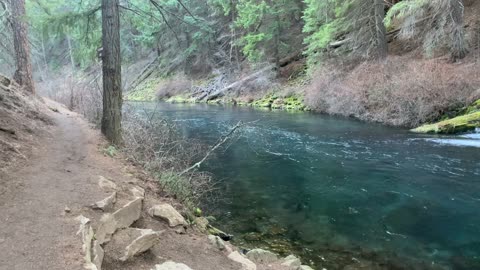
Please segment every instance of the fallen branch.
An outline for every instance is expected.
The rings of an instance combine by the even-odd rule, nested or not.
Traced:
[[[206,97],[207,101],[210,100],[217,98],[221,96],[227,91],[234,88],[239,86],[253,79],[257,78],[257,77],[265,72],[270,71],[274,68],[275,68],[275,65],[269,65],[244,78],[231,84],[226,87],[221,89],[210,95],[207,94],[206,96],[204,95],[197,100],[201,100]]]
[[[179,176],[181,176],[188,172],[201,166],[203,162],[205,162],[213,152],[225,143],[227,142],[237,129],[245,125],[242,121],[240,121],[224,136],[211,148],[201,160],[190,167],[186,169],[179,174]]]

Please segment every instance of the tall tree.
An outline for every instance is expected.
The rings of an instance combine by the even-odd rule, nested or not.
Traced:
[[[117,145],[122,143],[121,129],[122,107],[121,62],[120,35],[119,0],[102,0],[102,42],[103,48],[102,52],[103,68],[103,111],[102,124],[101,128],[102,132],[111,143]]]
[[[12,14],[12,26],[15,52],[16,66],[16,70],[14,74],[14,80],[18,82],[22,86],[30,92],[35,93],[34,83],[33,80],[29,40],[28,42],[27,24],[25,21],[26,14],[25,7],[25,0],[11,0],[10,2]]]

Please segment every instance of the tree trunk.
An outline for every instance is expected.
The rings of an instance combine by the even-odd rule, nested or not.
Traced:
[[[120,37],[119,0],[102,0],[102,40],[103,50],[102,54],[103,66],[103,101],[102,132],[112,144],[117,145],[122,143],[121,129],[122,107],[121,62]]]
[[[22,86],[28,91],[35,93],[32,71],[32,68],[30,52],[30,46],[28,41],[27,26],[26,22],[24,20],[26,15],[25,6],[25,0],[11,0],[12,18],[12,26],[14,42],[16,65],[16,70],[14,74],[13,79]]]
[[[467,50],[465,41],[464,20],[464,5],[463,0],[451,0],[451,9],[452,9],[451,13],[453,22],[451,52],[451,58],[454,62],[465,57],[468,51]]]
[[[374,10],[375,24],[376,52],[376,56],[380,59],[386,58],[388,52],[388,48],[386,32],[386,28],[384,23],[385,13],[385,4],[384,0],[374,0]]]

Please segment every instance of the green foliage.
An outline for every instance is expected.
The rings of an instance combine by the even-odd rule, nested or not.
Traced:
[[[118,153],[118,151],[116,147],[112,145],[109,146],[103,150],[104,155],[106,155],[110,157],[115,157]]]

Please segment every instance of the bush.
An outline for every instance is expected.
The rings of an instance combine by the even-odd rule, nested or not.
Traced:
[[[364,120],[384,123],[391,125],[413,127],[425,122],[436,120],[450,110],[465,106],[473,92],[480,88],[480,76],[478,64],[465,64],[459,65],[446,63],[439,60],[416,60],[403,57],[390,57],[382,62],[365,62],[351,66],[338,67],[331,64],[326,64],[314,72],[311,85],[306,89],[306,104],[316,111],[358,118]]]
[[[170,98],[170,97],[179,95],[190,91],[192,87],[192,81],[183,76],[179,75],[164,81],[160,82],[160,83],[157,90],[157,98],[159,99]]]

